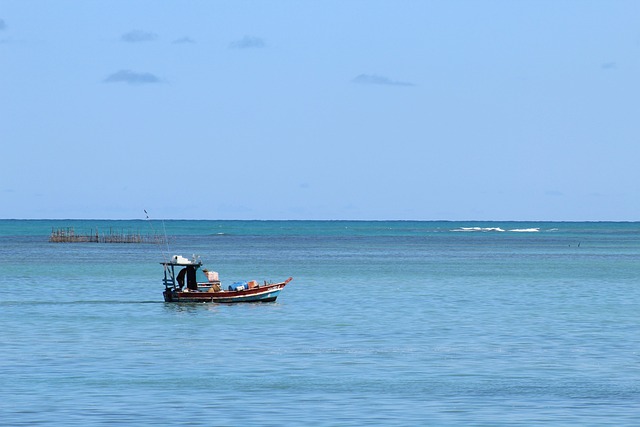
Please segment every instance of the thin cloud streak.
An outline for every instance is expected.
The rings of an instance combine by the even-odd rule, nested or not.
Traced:
[[[121,36],[121,40],[128,43],[135,43],[153,41],[157,40],[158,36],[154,33],[138,30],[133,30],[126,33]]]
[[[406,87],[411,86],[415,86],[415,84],[408,82],[396,81],[386,77],[373,74],[361,74],[352,79],[352,83],[363,84],[376,85],[399,86],[404,86]]]
[[[120,70],[108,76],[108,77],[103,80],[104,83],[124,83],[132,85],[138,85],[160,83],[161,81],[158,77],[153,74],[149,73],[142,73],[136,72],[129,70]]]
[[[259,48],[263,48],[267,46],[263,38],[251,36],[245,36],[240,40],[230,43],[229,47],[233,49],[244,49]]]
[[[191,38],[186,36],[177,39],[172,42],[174,44],[193,44],[197,43]]]

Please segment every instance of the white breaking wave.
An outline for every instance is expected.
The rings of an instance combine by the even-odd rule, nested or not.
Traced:
[[[461,228],[450,230],[453,232],[505,232],[505,230],[499,227],[459,227]],[[541,228],[525,228],[521,229],[511,229],[506,231],[513,232],[539,232]]]
[[[504,232],[505,230],[498,227],[460,227],[460,228],[452,230],[450,231],[457,232]]]

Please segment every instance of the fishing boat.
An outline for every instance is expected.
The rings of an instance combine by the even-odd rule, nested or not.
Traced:
[[[271,302],[275,301],[283,288],[291,281],[292,277],[282,282],[274,283],[265,281],[259,284],[256,280],[236,282],[223,289],[217,272],[201,269],[202,263],[199,258],[195,256],[190,259],[175,254],[170,260],[162,263],[164,270],[164,277],[163,282],[165,289],[163,293],[165,302],[199,302],[222,303],[255,302]]]

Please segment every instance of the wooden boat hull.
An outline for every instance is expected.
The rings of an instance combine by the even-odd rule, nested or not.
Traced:
[[[279,283],[262,285],[255,288],[233,291],[216,291],[216,292],[193,290],[187,291],[167,289],[163,292],[164,296],[165,302],[193,302],[216,303],[231,303],[254,302],[272,302],[276,300],[281,291],[293,278],[289,278],[284,282]]]

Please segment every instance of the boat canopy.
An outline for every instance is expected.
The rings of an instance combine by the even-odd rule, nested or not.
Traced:
[[[196,268],[202,266],[202,263],[198,257],[194,255],[191,260],[186,258],[179,255],[174,255],[169,262],[163,262],[160,264],[167,266],[195,266]]]

